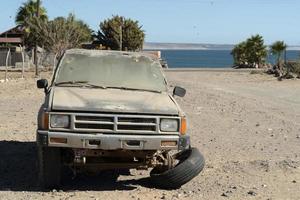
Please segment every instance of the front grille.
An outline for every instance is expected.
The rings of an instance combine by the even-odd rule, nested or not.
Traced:
[[[122,122],[135,123],[156,123],[156,119],[154,118],[136,118],[122,117],[118,117],[118,122]]]
[[[76,116],[76,120],[83,121],[95,121],[110,122],[114,122],[114,117],[109,117],[93,116]]]
[[[153,133],[158,132],[158,123],[159,121],[157,117],[142,116],[130,115],[108,115],[102,114],[104,115],[98,114],[76,114],[72,116],[73,126],[75,131],[107,133],[111,132],[128,133]]]
[[[78,129],[92,129],[107,130],[114,130],[114,125],[102,124],[89,124],[75,123],[75,128]]]
[[[131,125],[118,125],[118,130],[125,130],[129,131],[134,130],[144,131],[142,130],[147,131],[155,131],[156,129],[156,127],[154,126],[147,126]]]

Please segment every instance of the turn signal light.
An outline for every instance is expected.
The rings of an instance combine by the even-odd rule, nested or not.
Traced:
[[[180,133],[181,135],[185,135],[187,130],[187,121],[185,117],[183,117],[181,118]]]
[[[44,112],[42,116],[42,123],[41,121],[42,125],[42,129],[44,130],[48,130],[49,128],[49,113],[45,112]]]

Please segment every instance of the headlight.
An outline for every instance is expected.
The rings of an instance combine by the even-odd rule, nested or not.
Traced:
[[[53,128],[69,128],[70,122],[70,117],[67,115],[63,115],[53,114],[52,116],[51,114],[50,121],[50,126]]]
[[[169,132],[173,132],[178,131],[179,126],[178,125],[178,120],[176,119],[161,119],[160,128],[161,131]]]

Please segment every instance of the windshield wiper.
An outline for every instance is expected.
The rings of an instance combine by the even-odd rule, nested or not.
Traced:
[[[55,86],[64,85],[68,85],[69,84],[71,85],[76,84],[74,85],[79,84],[84,84],[89,82],[87,81],[63,81],[61,82],[55,83]]]
[[[94,88],[109,89],[118,89],[125,90],[140,91],[144,91],[151,92],[160,93],[162,92],[157,90],[145,89],[134,88],[119,86],[121,87],[115,86],[104,86],[91,84],[87,81],[63,81],[65,82],[61,82],[55,83],[55,86],[64,85],[75,86],[90,87]]]
[[[115,89],[127,90],[138,91],[144,91],[151,92],[160,93],[162,92],[158,90],[144,89],[135,88],[125,87],[121,87],[123,86],[119,87],[109,86],[104,88]]]
[[[100,88],[104,89],[107,87],[97,85],[91,84],[87,81],[63,81],[65,82],[61,82],[55,83],[55,86],[63,85],[78,86],[87,87]]]

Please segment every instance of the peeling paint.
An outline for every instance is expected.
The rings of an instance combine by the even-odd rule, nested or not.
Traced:
[[[55,87],[53,91],[54,92],[53,97],[52,110],[75,110],[80,111],[103,112],[110,112],[154,114],[174,115],[178,115],[179,109],[167,93],[158,93],[139,91],[133,91],[114,89],[91,89],[87,88],[65,87]]]

